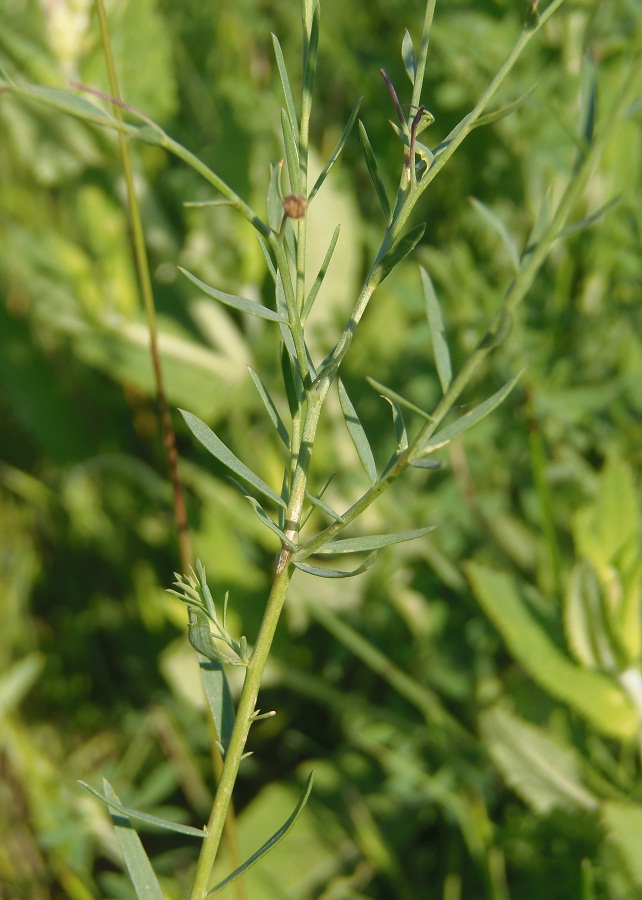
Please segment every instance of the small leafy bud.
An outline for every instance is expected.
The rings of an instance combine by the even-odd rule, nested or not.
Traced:
[[[305,197],[299,194],[290,194],[283,199],[283,207],[286,217],[294,219],[300,219],[304,217],[307,207],[307,201]]]

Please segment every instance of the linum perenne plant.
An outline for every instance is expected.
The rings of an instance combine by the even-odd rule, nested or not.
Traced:
[[[227,203],[255,227],[274,283],[274,309],[207,285],[186,271],[186,276],[209,296],[241,313],[265,319],[280,345],[281,373],[291,421],[284,422],[260,375],[251,373],[268,415],[287,449],[287,459],[280,491],[266,484],[201,421],[188,411],[182,413],[193,434],[231,472],[262,523],[277,535],[281,545],[260,629],[252,646],[228,634],[224,605],[217,609],[201,564],[178,578],[175,591],[188,605],[190,641],[198,653],[204,683],[224,762],[209,820],[204,829],[181,826],[123,807],[107,783],[104,798],[112,808],[123,853],[138,896],[163,897],[156,876],[134,829],[122,818],[146,821],[202,840],[190,897],[195,900],[206,896],[235,783],[252,724],[263,715],[257,707],[259,689],[290,582],[298,571],[314,577],[337,578],[357,575],[373,564],[378,548],[424,536],[432,526],[394,534],[344,537],[343,533],[407,468],[436,469],[432,454],[490,413],[509,394],[519,375],[463,416],[443,424],[483,360],[508,335],[511,310],[523,300],[553,241],[558,237],[586,184],[602,146],[592,133],[591,102],[587,102],[583,143],[573,175],[555,210],[550,211],[516,262],[516,273],[490,325],[458,373],[453,373],[439,305],[428,272],[421,273],[435,362],[443,394],[436,408],[427,413],[381,385],[375,387],[391,401],[397,448],[382,471],[378,471],[368,439],[344,387],[337,377],[368,303],[380,284],[423,238],[424,224],[405,229],[424,192],[471,130],[517,110],[524,97],[493,111],[490,104],[525,48],[564,0],[555,0],[538,16],[536,0],[529,4],[526,22],[510,54],[473,109],[438,146],[430,147],[419,139],[433,119],[421,98],[436,0],[427,3],[421,34],[417,41],[406,32],[402,46],[403,61],[412,85],[410,104],[403,107],[390,80],[382,73],[396,119],[393,127],[404,148],[396,198],[390,204],[364,124],[358,121],[359,140],[385,220],[380,245],[346,324],[325,360],[313,360],[306,344],[305,322],[321,290],[338,238],[338,227],[329,238],[328,252],[310,290],[306,290],[306,213],[357,123],[357,103],[336,148],[313,186],[308,183],[309,134],[320,31],[320,3],[302,0],[303,63],[301,104],[296,106],[278,39],[273,43],[285,100],[282,121],[285,160],[272,167],[267,199],[267,218],[263,218],[214,172],[145,116],[120,102],[119,112],[126,112],[136,123],[111,114],[78,93],[20,84],[5,77],[0,89],[114,130],[124,137],[167,149],[200,174]],[[370,486],[349,509],[337,513],[322,499],[332,474],[320,485],[309,483],[310,464],[323,404],[336,381],[344,418]],[[293,814],[256,854],[213,890],[221,890],[278,842],[294,823],[310,793],[311,777]],[[226,663],[246,669],[240,698],[234,710],[224,671]],[[315,557],[342,556],[369,554],[349,570],[324,568]],[[329,522],[320,531],[309,533],[305,527],[313,511]],[[404,412],[420,422],[410,434],[404,421]],[[264,510],[257,495],[272,504]]]

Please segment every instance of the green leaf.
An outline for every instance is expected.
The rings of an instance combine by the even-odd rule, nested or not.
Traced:
[[[495,705],[481,714],[480,723],[484,744],[488,749],[496,765],[509,785],[539,815],[546,815],[556,808],[567,810],[571,807],[585,811],[597,811],[599,801],[582,785],[580,775],[581,763],[577,753],[572,747],[549,736],[543,729],[530,724]]]
[[[613,198],[598,209],[596,212],[566,226],[560,231],[558,237],[563,238],[573,234],[584,230],[592,225],[597,221],[611,209],[620,202],[622,195],[620,194]]]
[[[404,451],[408,446],[408,438],[406,429],[401,410],[398,404],[393,400],[386,397],[386,400],[392,408],[393,422],[398,453]]]
[[[330,244],[315,280],[310,290],[307,298],[305,302],[301,318],[302,323],[305,323],[315,301],[326,274],[337,243],[340,231],[340,225],[336,225]]]
[[[427,421],[432,421],[432,417],[426,412],[391,389],[381,383],[366,375],[367,382],[385,398],[395,401],[398,405],[407,409]]]
[[[191,432],[210,453],[243,480],[247,482],[262,494],[280,506],[286,506],[281,497],[235,456],[204,422],[192,414],[184,410],[179,410]]]
[[[405,70],[411,82],[414,86],[417,68],[417,61],[412,38],[407,28],[403,36],[401,53]]]
[[[293,812],[283,825],[261,848],[226,878],[209,891],[207,897],[219,892],[229,885],[256,863],[276,846],[288,833],[292,828],[301,814],[311,793],[314,774],[314,770],[308,777],[302,794]]]
[[[276,281],[276,269],[269,250],[265,241],[261,235],[258,235],[258,239],[260,247],[265,259],[271,276],[273,281]]]
[[[252,368],[248,366],[249,372],[263,402],[270,418],[286,447],[289,447],[289,436],[285,425],[278,412],[274,403],[260,377]]]
[[[557,647],[531,613],[514,580],[508,575],[475,563],[468,563],[466,570],[476,598],[503,638],[513,656],[540,687],[553,697],[567,704],[602,734],[621,739],[628,739],[637,735],[640,727],[640,718],[634,704],[616,681],[604,674],[576,666]]]
[[[487,206],[483,203],[475,198],[471,196],[470,201],[476,210],[491,227],[499,237],[507,251],[510,260],[515,271],[518,272],[520,268],[520,257],[516,247],[501,219]]]
[[[282,159],[279,163],[270,166],[270,180],[268,188],[267,201],[268,224],[272,231],[278,233],[282,225],[284,213],[283,206],[283,195],[281,187],[281,176],[283,165]]]
[[[369,174],[374,186],[387,224],[391,219],[391,209],[384,184],[378,169],[378,165],[363,122],[359,119],[359,136],[363,154]]]
[[[318,57],[318,50],[320,30],[320,3],[316,0],[313,7],[312,14],[312,18],[305,39],[303,67],[303,106],[309,109],[311,106],[315,83]]]
[[[179,270],[193,283],[206,294],[211,297],[218,300],[224,304],[240,311],[245,312],[257,317],[281,323],[288,321],[282,315],[267,308],[258,303],[233,295],[218,290],[208,285],[193,275],[183,268],[179,266]]]
[[[492,396],[464,415],[429,438],[420,448],[413,451],[413,459],[432,452],[448,444],[456,437],[465,432],[484,418],[504,401],[525,370],[521,370],[517,375]]]
[[[564,612],[565,633],[570,650],[578,661],[588,668],[599,668],[609,671],[627,667],[614,641],[607,603],[593,567],[586,561],[581,561],[574,566],[569,579]]]
[[[36,683],[46,661],[44,656],[36,652],[32,652],[11,665],[0,677],[0,721],[18,707],[24,697]]]
[[[354,107],[342,134],[336,146],[319,176],[308,196],[308,202],[310,203],[322,185],[341,152],[347,140],[356,120],[360,106],[363,100],[362,96],[357,102]]]
[[[320,498],[313,495],[306,491],[306,497],[311,504],[316,508],[318,508],[334,521],[344,523],[344,518],[338,513],[322,501]]]
[[[296,193],[301,193],[301,172],[299,155],[295,136],[288,116],[286,111],[282,108],[281,113],[281,121],[287,164],[287,169],[290,185],[293,191]],[[283,217],[283,209],[281,205],[281,218],[279,222],[280,227]]]
[[[137,898],[149,898],[149,900],[163,900],[163,894],[148,856],[137,833],[133,828],[128,817],[124,817],[111,813],[112,819],[127,871],[136,893]],[[118,803],[118,798],[107,780],[103,779],[104,798],[108,803],[113,802]],[[204,837],[202,831],[199,836]]]
[[[597,103],[597,71],[594,59],[590,51],[584,56],[581,75],[581,95],[580,99],[582,124],[581,129],[581,152],[576,164],[577,169],[584,160],[585,155],[594,140]]]
[[[422,285],[430,334],[437,371],[443,393],[446,392],[452,381],[452,369],[449,349],[445,335],[445,326],[438,299],[431,279],[424,267],[420,266]]]
[[[278,271],[275,288],[275,301],[278,312],[285,321],[279,324],[282,340],[293,363],[298,368],[298,364],[296,350],[291,330],[287,322],[287,302],[282,280],[282,273]],[[288,272],[285,277],[289,277]]]
[[[368,535],[355,538],[334,540],[329,542],[319,549],[314,551],[317,554],[329,555],[369,551],[391,545],[416,539],[425,535],[433,530],[437,526],[429,526],[418,529],[382,535]]]
[[[260,521],[265,525],[278,537],[280,541],[291,549],[295,549],[295,545],[285,534],[272,520],[255,498],[246,492],[240,484],[231,479],[251,505]]]
[[[478,118],[473,124],[472,129],[482,127],[500,120],[508,116],[521,107],[526,100],[537,88],[537,83],[530,87],[527,91],[514,101],[492,112],[486,114]]]
[[[287,113],[293,135],[298,135],[298,126],[296,110],[293,97],[286,66],[280,43],[276,35],[272,33],[272,38],[275,57],[280,78],[287,109]]]
[[[106,790],[104,795],[83,781],[77,782],[96,797],[106,803],[110,808],[115,810],[127,818],[142,821],[152,826],[193,837],[203,839],[205,835],[203,830],[164,819],[124,806],[119,800],[104,778],[102,783],[110,790]]]
[[[294,562],[295,567],[306,573],[317,577],[330,578],[344,578],[353,577],[363,573],[373,566],[377,556],[376,551],[369,555],[363,563],[356,568],[348,571],[342,570],[334,570],[321,567],[312,566],[312,565],[300,562]]]
[[[199,661],[201,675],[208,703],[221,746],[222,755],[225,756],[229,743],[235,720],[234,704],[228,680],[221,662],[217,660],[211,660],[201,655]]]
[[[135,131],[135,127],[122,125],[113,117],[78,93],[71,91],[33,85],[27,85],[19,86],[13,82],[7,89],[23,97],[36,100],[69,115],[99,125],[125,131]]]
[[[340,378],[338,384],[339,398],[345,422],[360,460],[372,486],[378,479],[375,460],[367,437],[354,407]]]
[[[642,844],[642,806],[638,803],[628,800],[624,802],[612,801],[606,801],[601,804],[601,819],[610,840],[617,848],[632,880],[638,891],[642,889],[642,856],[639,851]]]
[[[423,236],[426,227],[425,223],[421,223],[413,228],[405,235],[376,262],[373,268],[373,274],[375,277],[375,283],[380,284],[398,264],[402,262],[415,248]]]

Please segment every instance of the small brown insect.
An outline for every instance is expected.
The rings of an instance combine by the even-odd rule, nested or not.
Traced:
[[[283,199],[283,206],[286,217],[294,219],[302,219],[305,215],[307,205],[307,201],[305,197],[299,194],[290,194]]]

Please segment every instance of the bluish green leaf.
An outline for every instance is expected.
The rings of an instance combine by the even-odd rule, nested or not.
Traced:
[[[338,381],[338,388],[341,407],[346,425],[358,454],[359,458],[371,484],[375,484],[378,477],[374,457],[367,437],[354,407],[341,380]]]
[[[217,642],[211,631],[208,616],[200,609],[191,604],[188,611],[189,617],[188,638],[191,645],[201,657],[223,664],[247,666],[247,659],[237,654],[228,653],[220,647],[222,642]]]
[[[443,394],[446,392],[452,381],[452,370],[450,354],[445,334],[445,326],[438,300],[432,282],[428,273],[424,268],[420,267],[421,278],[428,322],[436,368]]]
[[[355,538],[333,540],[314,552],[320,555],[329,555],[370,551],[391,545],[416,539],[425,535],[433,530],[437,526],[429,526],[418,529],[382,535],[368,535]]]
[[[385,398],[395,401],[398,405],[407,409],[427,421],[432,421],[432,417],[423,410],[383,384],[366,375],[367,382]]]
[[[343,578],[354,577],[363,573],[373,566],[377,556],[376,551],[369,555],[363,563],[356,568],[348,571],[342,570],[336,570],[313,566],[309,564],[301,562],[294,562],[295,567],[308,574],[318,577],[337,579]]]
[[[310,290],[304,305],[301,320],[303,324],[306,321],[315,301],[328,269],[340,232],[340,225],[336,225],[330,244],[315,280]]]
[[[608,212],[613,207],[620,202],[622,195],[618,195],[599,208],[596,212],[566,226],[559,233],[559,237],[563,238],[573,234],[584,230],[592,225]]]
[[[220,742],[223,757],[227,751],[235,719],[234,704],[228,680],[221,662],[217,660],[211,660],[201,655],[199,662],[203,684],[208,703]]]
[[[150,861],[139,837],[128,817],[112,814],[112,820],[128,874],[139,900],[163,900],[163,894]],[[104,799],[108,802],[118,802],[118,798],[107,780],[103,779]],[[202,831],[199,837],[204,837]]]
[[[470,200],[473,206],[482,217],[491,227],[499,237],[507,252],[514,269],[517,272],[520,268],[520,256],[517,249],[504,224],[494,212],[490,208],[480,201],[471,196]]]
[[[268,188],[267,201],[267,207],[268,223],[273,232],[278,233],[282,224],[284,215],[283,204],[283,193],[281,187],[281,176],[283,165],[283,160],[278,163],[270,166],[270,180]]]
[[[261,397],[270,418],[286,447],[289,447],[289,436],[285,425],[278,412],[274,403],[260,377],[251,367],[247,367],[254,383]]]
[[[255,498],[246,492],[241,485],[231,479],[239,489],[251,505],[255,513],[261,522],[267,527],[278,537],[281,542],[292,549],[295,549],[295,545],[276,524],[272,520]]]
[[[537,88],[539,84],[535,83],[527,91],[514,101],[494,111],[479,117],[473,124],[472,129],[482,127],[500,120],[510,115],[522,106],[525,101]]]
[[[282,280],[282,273],[278,271],[275,288],[275,297],[276,307],[281,317],[286,321],[279,324],[281,336],[289,355],[293,362],[298,368],[298,364],[296,350],[291,330],[287,322],[287,317],[288,313],[285,292]],[[285,277],[289,277],[288,272]]]
[[[414,85],[417,67],[417,61],[412,38],[407,28],[402,41],[402,58],[405,70],[412,84]]]
[[[262,494],[275,502],[278,506],[285,506],[283,499],[257,475],[238,459],[202,420],[187,411],[179,410],[192,433],[210,453],[243,480],[251,485]]]
[[[426,443],[413,452],[413,460],[445,446],[458,436],[472,427],[484,418],[503,402],[520,378],[524,370],[521,370],[517,375],[492,396],[464,415],[429,438]]]
[[[287,170],[291,189],[296,193],[301,193],[301,171],[298,150],[296,141],[289,118],[286,111],[282,108],[281,113],[281,121],[287,165]],[[281,222],[283,217],[283,210],[281,210]]]
[[[193,283],[206,294],[211,297],[218,300],[228,306],[257,317],[281,323],[288,320],[281,315],[267,308],[258,303],[233,295],[218,290],[208,285],[186,270],[179,266],[179,270]]]
[[[298,125],[295,105],[283,54],[279,41],[276,35],[272,34],[272,38],[276,62],[283,90],[287,110],[287,114],[290,122],[292,134],[297,136],[298,132]]]
[[[314,507],[319,509],[334,521],[343,522],[344,520],[342,516],[326,504],[318,497],[316,497],[308,492],[306,492],[306,497],[308,500]]]
[[[262,252],[264,256],[271,276],[273,281],[276,281],[276,269],[269,250],[266,243],[264,239],[259,234],[258,239]]]
[[[301,814],[311,793],[314,774],[312,771],[307,780],[302,794],[293,812],[280,829],[255,853],[238,868],[208,892],[207,897],[219,892],[228,886],[275,847],[288,833],[292,828]]]
[[[390,222],[391,216],[391,209],[386,190],[378,168],[378,165],[363,122],[359,119],[359,134],[362,150],[368,171],[376,191],[386,222]]]
[[[320,5],[318,1],[314,3],[312,14],[312,19],[309,25],[309,29],[305,39],[303,67],[303,103],[304,107],[310,108],[314,91],[318,58],[318,50],[320,30]]]
[[[308,201],[310,203],[322,185],[341,152],[345,144],[354,125],[363,97],[357,101],[343,132],[336,146],[323,169],[309,194]]]
[[[394,429],[398,452],[403,452],[408,446],[408,438],[406,429],[401,410],[398,404],[387,396],[385,399],[390,405],[392,409]]]
[[[102,794],[83,781],[78,781],[82,786],[97,798],[105,802],[110,808],[115,810],[127,818],[142,821],[152,826],[193,837],[204,838],[204,830],[177,823],[124,806],[113,792]],[[103,785],[108,783],[103,779]]]
[[[413,228],[405,235],[375,263],[374,270],[376,274],[376,283],[378,284],[382,282],[398,264],[402,262],[415,248],[423,236],[426,227],[425,223],[421,223]]]

